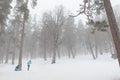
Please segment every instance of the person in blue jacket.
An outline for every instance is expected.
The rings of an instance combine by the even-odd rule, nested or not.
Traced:
[[[15,71],[21,71],[21,69],[19,65],[18,64],[15,68]]]
[[[27,69],[29,72],[30,66],[32,63],[30,59],[27,63],[27,67],[28,67]]]

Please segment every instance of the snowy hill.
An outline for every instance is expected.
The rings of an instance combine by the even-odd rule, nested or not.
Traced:
[[[50,61],[52,60],[48,59],[48,61],[44,61],[40,59],[38,59],[32,60],[32,64],[30,70],[31,71],[27,71],[26,60],[23,61],[23,70],[21,71],[14,71],[14,69],[15,65],[5,64],[0,64],[0,80],[120,80],[120,69],[117,60],[115,60],[111,59],[109,55],[100,56],[99,57],[97,60],[94,60],[90,57],[92,56],[82,56],[78,57],[75,59],[70,59],[64,58],[59,60],[58,59],[56,64],[51,64]]]

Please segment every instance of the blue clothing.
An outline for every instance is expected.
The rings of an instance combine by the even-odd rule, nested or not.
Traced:
[[[18,64],[15,68],[15,71],[21,71],[21,69],[19,65]]]
[[[28,68],[26,69],[29,71],[30,66],[32,63],[30,59],[27,63]]]
[[[21,71],[21,68],[15,68],[15,71]]]
[[[32,63],[30,59],[27,63],[27,65],[31,65]]]

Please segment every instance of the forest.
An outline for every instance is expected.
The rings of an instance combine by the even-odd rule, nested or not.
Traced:
[[[61,59],[62,57],[66,57],[75,59],[77,57],[75,56],[84,55],[91,55],[91,56],[95,61],[99,56],[100,55],[107,54],[111,54],[111,57],[115,60],[118,56],[119,63],[120,61],[120,49],[119,40],[120,42],[119,35],[120,17],[119,13],[120,15],[119,6],[115,7],[111,7],[111,4],[105,4],[111,2],[108,0],[83,0],[83,1],[78,10],[78,14],[72,14],[72,12],[68,10],[62,5],[56,6],[53,10],[45,11],[41,16],[35,15],[37,14],[32,15],[32,9],[33,9],[38,5],[37,0],[0,0],[0,64],[7,63],[15,64],[15,60],[17,60],[19,65],[22,67],[22,59],[32,59],[41,58],[45,60],[46,61],[49,57],[51,60],[51,64],[57,63],[57,59]],[[82,18],[78,20],[78,23],[75,22],[75,18],[79,16],[83,16],[84,15],[86,19],[86,22],[82,21]],[[113,14],[112,8],[113,8],[114,12]]]

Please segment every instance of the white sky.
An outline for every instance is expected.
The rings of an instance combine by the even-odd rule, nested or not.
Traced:
[[[38,0],[38,3],[35,9],[33,11],[32,9],[32,14],[34,14],[34,13],[38,15],[39,15],[40,19],[41,18],[43,13],[46,11],[53,10],[56,6],[61,5],[63,5],[66,9],[70,10],[73,14],[77,14],[77,10],[79,10],[79,4],[84,0]],[[119,4],[120,6],[120,0],[110,0],[113,6],[114,6]],[[74,18],[78,20],[79,17],[76,17],[78,18]],[[84,18],[83,19],[84,21]]]

